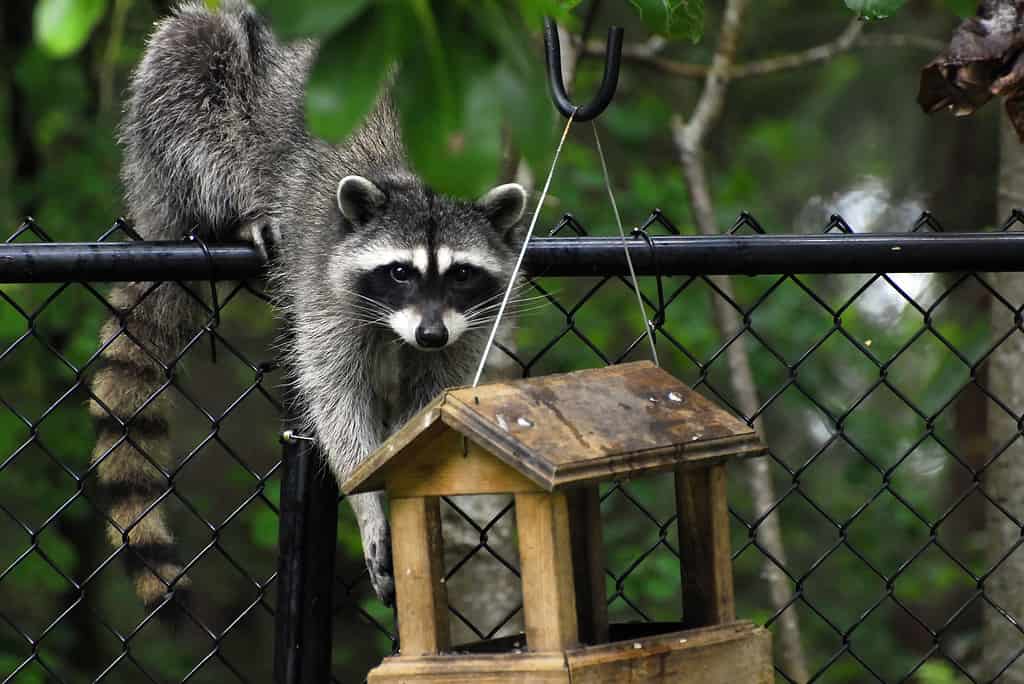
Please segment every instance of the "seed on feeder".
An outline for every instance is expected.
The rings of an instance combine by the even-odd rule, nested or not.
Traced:
[[[524,417],[519,417],[517,420],[517,424],[522,427],[528,428],[533,427],[534,423],[530,420]]]
[[[652,396],[651,396],[647,399],[652,403],[658,403],[658,399],[656,397]]]
[[[668,393],[668,399],[674,402],[682,402],[683,400],[682,396],[673,391]]]
[[[502,414],[496,414],[495,417],[496,421],[501,429],[507,431],[509,430],[507,422]]]

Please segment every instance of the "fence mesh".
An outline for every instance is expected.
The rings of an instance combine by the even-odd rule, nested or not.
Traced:
[[[1020,439],[1021,406],[993,391],[989,370],[993,354],[1022,334],[1021,301],[1008,300],[984,273],[808,276],[789,274],[725,280],[709,276],[643,277],[644,297],[666,369],[764,431],[771,456],[730,467],[730,497],[738,614],[773,628],[778,648],[784,626],[798,630],[810,678],[816,681],[990,681],[1016,667],[1024,642],[1017,620],[986,591],[1020,544],[1018,514],[986,492],[983,475]],[[278,517],[281,501],[280,410],[273,316],[258,283],[220,283],[212,300],[209,284],[163,283],[154,287],[187,287],[208,306],[206,320],[166,365],[167,379],[158,392],[174,395],[177,407],[171,428],[174,459],[161,505],[167,507],[197,595],[174,628],[141,610],[119,559],[131,549],[109,547],[104,539],[105,515],[89,456],[95,439],[85,406],[90,397],[88,379],[105,344],[96,334],[110,313],[105,287],[82,283],[0,286],[0,675],[4,682],[258,682],[271,681],[277,582]],[[510,375],[542,374],[644,358],[644,338],[625,278],[535,278],[533,299],[491,373]],[[613,621],[678,621],[682,612],[671,478],[653,477],[602,487],[609,611]],[[469,641],[516,633],[522,629],[512,505],[498,496],[445,500],[446,568],[455,640]],[[341,505],[334,593],[333,673],[335,682],[356,681],[395,646],[393,614],[374,597],[363,565],[354,517]],[[996,663],[982,654],[983,623],[991,610],[1003,615],[1004,640],[1020,646]],[[1019,532],[1017,542],[998,549],[984,528],[1000,518]],[[657,210],[634,232],[634,239],[677,228]],[[42,227],[27,220],[6,241],[50,241]],[[583,225],[566,215],[550,233],[565,237],[587,234]],[[134,239],[130,227],[119,220],[98,241]],[[778,679],[792,682],[791,656],[776,649]],[[743,215],[732,232],[761,233],[756,220]],[[942,230],[927,214],[911,226],[914,231]],[[832,217],[824,232],[852,232],[842,217]],[[1005,435],[989,429],[993,413],[1007,417]]]

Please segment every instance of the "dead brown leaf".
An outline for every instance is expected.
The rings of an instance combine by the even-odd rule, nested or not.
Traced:
[[[1002,96],[1009,115],[1023,143],[1024,140],[1024,33],[1024,0],[984,0],[976,16],[964,20],[953,33],[948,49],[925,67],[921,74],[918,101],[924,111],[930,113],[945,109],[959,116],[972,114],[995,95]]]

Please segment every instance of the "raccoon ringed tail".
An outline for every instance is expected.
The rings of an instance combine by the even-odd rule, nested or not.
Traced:
[[[109,510],[108,539],[117,548],[128,545],[121,553],[136,588],[148,611],[156,608],[171,594],[184,599],[190,580],[182,574],[163,504],[153,505],[171,485],[164,472],[171,466],[169,438],[170,392],[160,391],[168,380],[168,371],[190,335],[195,333],[201,310],[183,289],[173,283],[154,284],[139,282],[115,287],[110,296],[110,304],[118,313],[102,326],[100,344],[108,344],[99,358],[91,386],[93,397],[88,406],[96,427],[97,439],[92,458]]]

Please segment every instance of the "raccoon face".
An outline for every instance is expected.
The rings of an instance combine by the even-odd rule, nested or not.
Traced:
[[[355,273],[349,288],[360,324],[389,327],[404,343],[423,351],[436,351],[453,344],[468,331],[490,328],[515,260],[518,237],[514,230],[525,209],[525,191],[517,184],[498,185],[473,204],[434,195],[420,185],[389,188],[359,176],[346,176],[338,186],[337,199],[342,216],[353,228],[353,253],[346,256],[350,273]]]

